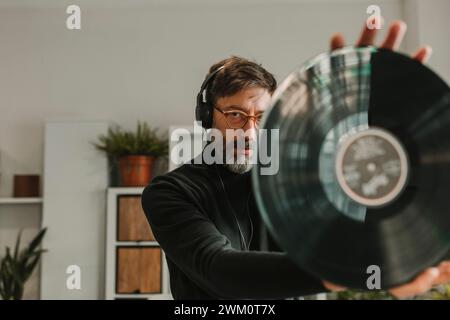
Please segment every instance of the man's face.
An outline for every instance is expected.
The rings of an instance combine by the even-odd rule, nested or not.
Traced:
[[[233,157],[236,163],[225,165],[232,171],[238,173],[242,173],[250,170],[252,166],[249,162],[249,158],[252,157],[254,151],[252,147],[256,146],[256,140],[257,136],[256,131],[259,127],[259,121],[269,105],[271,98],[270,93],[265,89],[258,87],[241,90],[235,95],[219,98],[215,106],[213,117],[213,127],[219,130],[222,134],[224,141],[224,148],[232,148],[233,152]],[[245,134],[245,145],[239,149],[235,142],[237,138],[226,134],[226,130],[233,130],[237,134],[240,127]],[[242,127],[239,124],[240,119],[245,119],[246,115],[250,116]]]

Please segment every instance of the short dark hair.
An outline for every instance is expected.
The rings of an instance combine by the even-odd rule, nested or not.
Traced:
[[[238,56],[233,56],[216,63],[210,67],[209,74],[210,74],[222,66],[226,66],[216,74],[211,82],[210,82],[206,91],[206,101],[210,104],[215,105],[218,99],[222,97],[232,96],[242,90],[250,88],[259,87],[265,89],[272,95],[278,85],[273,75],[262,67],[260,64]]]

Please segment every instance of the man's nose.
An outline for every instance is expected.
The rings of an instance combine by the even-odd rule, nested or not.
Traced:
[[[258,126],[256,124],[255,120],[251,118],[250,117],[248,121],[246,124],[243,129],[244,131],[244,135],[247,141],[256,141],[257,134],[257,130]]]
[[[257,121],[255,117],[249,117],[243,129],[244,131],[249,130],[256,129],[258,128]]]

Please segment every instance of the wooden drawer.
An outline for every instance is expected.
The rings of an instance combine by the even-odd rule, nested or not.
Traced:
[[[162,268],[162,258],[161,249],[158,247],[139,247],[119,246],[117,249],[117,256],[116,293],[139,293],[143,294],[148,293],[161,293],[162,289],[162,278],[161,274]]]
[[[144,212],[141,206],[141,200],[140,196],[119,196],[118,200],[117,237],[117,241],[155,241],[154,237]]]

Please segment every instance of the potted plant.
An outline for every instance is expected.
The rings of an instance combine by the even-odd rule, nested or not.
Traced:
[[[94,144],[96,148],[106,153],[109,159],[118,163],[120,182],[121,186],[130,187],[145,186],[151,181],[155,159],[161,156],[166,156],[168,152],[168,144],[167,139],[161,137],[157,134],[158,129],[152,129],[145,123],[138,122],[136,131],[126,131],[118,126],[109,129],[107,135],[101,135],[98,142]]]
[[[41,254],[47,250],[39,249],[39,246],[46,232],[46,228],[45,228],[39,232],[26,248],[19,252],[21,237],[21,231],[18,235],[15,246],[14,252],[12,255],[10,248],[6,246],[6,254],[0,261],[0,295],[3,300],[19,300],[22,298],[25,284],[33,272],[40,260]]]

